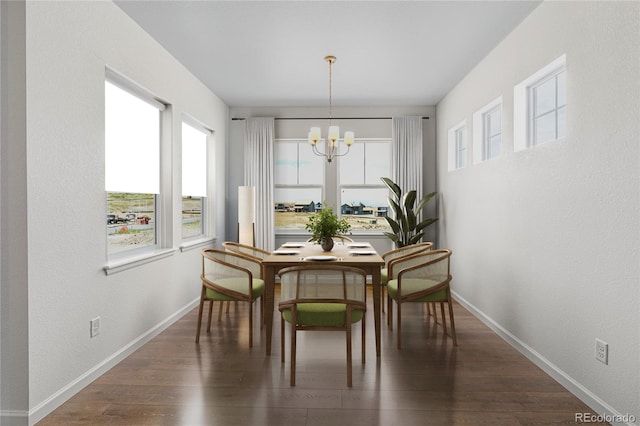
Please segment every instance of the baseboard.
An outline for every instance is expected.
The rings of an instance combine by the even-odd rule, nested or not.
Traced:
[[[638,426],[636,423],[616,422],[610,420],[615,419],[624,419],[628,417],[620,413],[547,359],[507,330],[454,291],[452,291],[452,295],[456,302],[464,307],[477,318],[491,329],[509,344],[526,357],[593,410],[612,424],[615,425]]]
[[[0,426],[8,425],[9,426],[27,426],[29,420],[28,411],[12,410],[5,410],[0,412]]]
[[[28,414],[29,425],[33,425],[49,414],[77,393],[138,349],[148,342],[197,306],[199,302],[199,296],[163,321],[122,348],[75,380],[64,387],[34,408]],[[4,411],[2,415],[4,419]],[[14,423],[6,423],[11,425]]]

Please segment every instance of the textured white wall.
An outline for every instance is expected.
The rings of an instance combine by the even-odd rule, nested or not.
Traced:
[[[27,2],[27,122],[28,212],[29,284],[29,405],[33,421],[42,416],[89,374],[155,328],[199,298],[200,250],[187,251],[106,277],[102,269],[106,262],[104,167],[104,88],[105,66],[112,67],[172,105],[172,146],[167,163],[174,165],[172,175],[164,178],[172,188],[173,246],[180,243],[180,158],[181,113],[187,113],[215,131],[217,156],[216,179],[218,237],[224,238],[224,148],[229,109],[213,94],[111,2]],[[89,339],[89,320],[101,316],[102,332],[97,338]]]
[[[441,245],[452,248],[453,289],[470,307],[600,412],[631,414],[640,421],[639,279],[640,207],[639,199],[640,77],[640,4],[636,2],[544,2],[437,105],[439,188],[442,194],[440,231]],[[567,56],[567,139],[513,153],[513,87],[565,52]],[[500,158],[447,173],[447,129],[466,118],[472,124],[472,113],[499,95],[503,96],[503,150]],[[599,338],[609,343],[609,366],[594,360],[594,338]],[[470,151],[467,164],[472,164]]]

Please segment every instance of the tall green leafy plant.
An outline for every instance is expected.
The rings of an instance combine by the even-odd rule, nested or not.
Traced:
[[[395,219],[388,216],[385,217],[393,232],[384,232],[384,234],[393,241],[398,248],[417,243],[424,237],[424,229],[438,220],[438,218],[431,218],[425,219],[418,223],[418,217],[423,208],[438,192],[432,192],[427,194],[415,205],[417,198],[417,191],[413,190],[403,193],[402,189],[394,182],[390,179],[385,177],[380,178],[391,191],[393,195],[388,198],[389,206],[395,214]]]

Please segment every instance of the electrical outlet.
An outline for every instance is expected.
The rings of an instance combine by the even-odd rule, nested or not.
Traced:
[[[601,340],[596,338],[595,341],[595,359],[605,364],[608,364],[608,344],[605,342]]]
[[[100,322],[100,317],[96,317],[90,321],[90,336],[91,338],[95,337],[99,334],[100,334],[101,329]]]

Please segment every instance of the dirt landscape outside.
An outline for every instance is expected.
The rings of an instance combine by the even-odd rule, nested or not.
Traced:
[[[376,217],[372,215],[350,215],[344,214],[340,216],[346,219],[352,227],[352,230],[359,230],[378,231],[382,232],[390,229],[384,217]],[[302,212],[297,212],[275,211],[275,225],[276,229],[295,230],[304,230],[309,216],[316,213]]]
[[[108,253],[112,254],[141,247],[149,246],[155,244],[156,239],[155,212],[154,194],[107,193],[107,216],[106,220]],[[201,199],[196,197],[184,197],[182,205],[182,238],[188,238],[202,234],[201,219]]]

